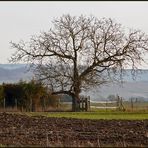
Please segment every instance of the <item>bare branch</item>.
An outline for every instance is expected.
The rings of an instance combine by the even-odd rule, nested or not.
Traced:
[[[79,94],[81,90],[100,85],[104,85],[103,84],[113,80],[122,80],[123,72],[126,68],[130,66],[133,71],[137,69],[139,64],[144,60],[143,56],[148,50],[148,36],[144,33],[139,30],[131,30],[127,33],[125,33],[124,28],[113,20],[104,18],[100,19],[93,17],[87,17],[82,15],[78,17],[74,16],[67,15],[63,15],[63,16],[54,20],[53,23],[54,27],[49,30],[49,32],[42,32],[39,36],[35,36],[30,39],[30,42],[26,43],[22,41],[18,44],[11,42],[12,47],[16,49],[16,52],[12,56],[10,61],[15,62],[23,61],[34,64],[36,77],[42,81],[49,84],[54,92],[61,93],[74,94],[76,98],[79,98]]]

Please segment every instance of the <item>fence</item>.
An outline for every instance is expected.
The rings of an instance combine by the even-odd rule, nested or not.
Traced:
[[[103,109],[107,110],[108,109],[112,109],[122,111],[139,111],[143,110],[144,111],[148,110],[148,101],[144,101],[136,99],[131,98],[129,101],[124,100],[124,102],[122,97],[117,96],[114,101],[104,100],[106,101],[94,101],[90,100],[90,96],[80,96],[79,105],[79,110],[82,111],[90,111],[92,109]],[[71,111],[72,107],[72,102],[65,102],[57,101],[57,105],[52,107],[47,104],[44,105],[44,109],[42,105],[39,107],[37,107],[37,111]],[[10,107],[6,106],[6,102],[4,97],[3,103],[0,107],[0,111],[31,111],[26,109],[22,107],[21,109],[18,105],[18,103],[16,99],[15,100],[15,105],[14,107]]]
[[[102,101],[90,101],[91,104],[95,104],[95,106],[93,105],[90,106],[90,108],[103,109],[107,109],[105,110],[110,109],[123,110],[124,112],[125,109],[123,104],[123,100],[122,97],[117,96],[116,100],[114,101],[108,101],[110,100]]]
[[[81,96],[79,101],[79,105],[80,111],[89,111],[90,109],[90,96]]]

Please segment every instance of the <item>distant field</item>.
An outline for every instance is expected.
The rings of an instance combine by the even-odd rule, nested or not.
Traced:
[[[126,112],[110,111],[95,111],[93,112],[38,112],[22,113],[19,114],[26,114],[30,116],[42,116],[51,117],[55,117],[62,118],[60,117],[70,118],[87,119],[105,119],[110,120],[114,119],[119,120],[117,119],[130,120],[139,120],[148,119],[148,112]]]

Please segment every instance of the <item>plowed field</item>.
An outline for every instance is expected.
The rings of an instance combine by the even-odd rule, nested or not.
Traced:
[[[68,147],[72,146],[73,147],[85,146],[92,147],[90,146],[97,147],[112,146],[116,147],[131,146],[137,146],[148,147],[148,120],[100,120],[76,119],[68,118],[70,119],[64,118],[51,118],[40,116],[36,116],[30,117],[26,115],[13,114],[7,113],[0,113],[0,144],[3,146],[16,146],[20,147],[25,146],[31,146],[35,147],[36,146],[43,147],[50,146],[48,147],[55,146],[64,146]]]

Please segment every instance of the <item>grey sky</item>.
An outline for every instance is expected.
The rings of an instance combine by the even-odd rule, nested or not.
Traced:
[[[81,15],[79,14],[88,15],[93,15],[99,18],[105,17],[109,17],[113,18],[118,22],[122,24],[123,26],[138,29],[140,29],[148,34],[148,2],[133,1],[129,2],[129,1],[125,2],[119,1],[117,2],[113,1],[103,2],[96,1],[92,2],[92,1],[87,2],[83,1],[79,2],[73,1],[66,2],[66,1],[59,2],[49,1],[29,2],[25,1],[19,2],[15,1],[11,2],[6,2],[2,1],[4,2],[0,2],[0,63],[8,63],[7,59],[9,58],[14,51],[14,49],[10,49],[9,41],[17,42],[21,39],[27,41],[31,35],[37,34],[41,31],[47,31],[51,26],[53,18],[61,16],[62,14]],[[143,68],[148,68],[148,64],[147,66],[143,66]]]

